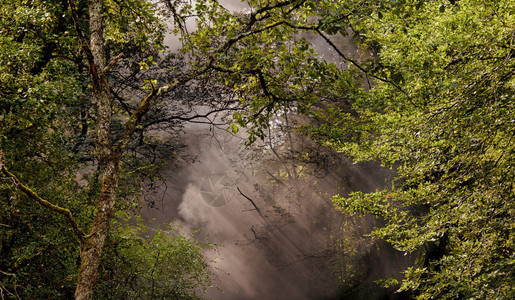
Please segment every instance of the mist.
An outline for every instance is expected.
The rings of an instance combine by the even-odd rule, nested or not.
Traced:
[[[387,246],[362,237],[381,222],[370,217],[360,219],[343,215],[333,207],[330,199],[334,194],[346,195],[354,190],[366,192],[383,188],[394,173],[373,163],[357,164],[335,152],[315,144],[306,137],[291,133],[284,133],[279,122],[271,128],[266,140],[248,148],[244,146],[245,132],[235,135],[221,128],[207,124],[187,124],[183,129],[182,139],[187,159],[172,158],[175,167],[163,170],[163,182],[145,195],[147,204],[140,212],[146,222],[155,226],[170,223],[180,224],[189,232],[199,231],[197,237],[217,244],[217,253],[205,253],[214,260],[215,288],[208,290],[206,297],[216,299],[402,299],[402,296],[394,296],[393,291],[378,286],[373,281],[390,276],[399,278],[401,268],[409,263],[409,259]],[[307,36],[324,59],[338,64],[342,63],[334,50],[316,36]],[[349,56],[360,56],[359,52],[350,39],[335,40]],[[246,3],[230,0],[220,2],[232,11],[248,9]],[[172,50],[178,46],[177,39],[170,35],[168,41]]]
[[[315,145],[304,137],[296,136],[292,145],[278,145],[263,143],[247,148],[243,144],[244,138],[208,125],[189,125],[184,128],[184,139],[189,159],[179,162],[176,168],[165,170],[163,183],[145,198],[154,205],[142,207],[141,214],[147,222],[156,226],[173,222],[181,225],[189,232],[200,230],[197,237],[217,244],[218,253],[205,253],[215,260],[214,269],[217,278],[215,284],[220,290],[214,288],[208,291],[207,297],[217,299],[380,299],[391,292],[372,283],[386,275],[399,277],[399,264],[404,265],[407,261],[383,244],[378,251],[376,244],[360,236],[370,231],[377,221],[371,218],[359,219],[346,217],[334,208],[330,200],[333,194],[345,195],[351,191],[371,191],[384,186],[392,173],[373,164],[355,164],[335,153]],[[288,159],[290,153],[319,150],[319,157],[312,162],[299,163]]]

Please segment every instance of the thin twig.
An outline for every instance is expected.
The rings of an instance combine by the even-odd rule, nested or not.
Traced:
[[[251,203],[260,216],[264,219],[266,218],[262,215],[262,214],[259,208],[258,208],[253,200],[244,194],[242,192],[238,186],[237,189],[241,195],[251,202]]]

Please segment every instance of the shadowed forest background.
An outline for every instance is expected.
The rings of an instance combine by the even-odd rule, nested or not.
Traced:
[[[271,1],[71,0],[4,0],[0,5],[0,292],[2,299],[511,299],[515,298],[514,209],[515,116],[514,105],[515,4],[512,0],[491,1],[403,0],[317,1],[301,0]]]

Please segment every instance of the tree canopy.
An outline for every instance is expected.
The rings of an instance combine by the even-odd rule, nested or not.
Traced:
[[[75,0],[5,0],[0,6],[0,165],[1,287],[13,296],[70,297],[74,288],[76,299],[92,299],[97,280],[103,280],[98,270],[111,267],[117,260],[105,261],[106,257],[135,260],[156,244],[119,227],[110,228],[115,216],[138,204],[143,178],[154,179],[159,166],[166,162],[157,153],[168,148],[176,155],[180,148],[175,139],[183,121],[200,120],[212,122],[209,117],[223,110],[235,112],[229,129],[235,133],[242,129],[251,143],[265,136],[271,120],[293,113],[306,117],[298,129],[317,141],[359,161],[374,160],[397,171],[398,177],[389,188],[371,193],[356,193],[333,197],[336,206],[348,214],[374,214],[386,224],[372,231],[372,237],[384,239],[399,250],[419,256],[419,261],[407,271],[401,287],[419,298],[511,298],[515,295],[513,230],[514,196],[514,64],[515,8],[512,0],[488,1],[463,0],[329,1],[290,0],[248,1],[249,11],[230,12],[215,1]],[[205,246],[177,236],[175,240],[166,240],[165,235],[157,232],[155,238],[174,249],[193,248],[197,254]],[[180,51],[170,51],[165,48],[166,21],[173,22],[173,33],[180,38]],[[313,36],[338,57],[332,61],[323,57],[312,44]],[[199,257],[191,272],[202,286],[206,265]],[[155,129],[165,129],[173,136],[166,141],[152,135]],[[345,41],[360,46],[359,54],[346,52]],[[143,279],[133,281],[144,286],[152,276],[140,270]],[[116,280],[130,273],[122,261]],[[119,249],[109,244],[108,237],[123,241]],[[159,250],[141,261],[159,260]],[[110,285],[102,281],[98,286],[99,294]]]
[[[399,250],[420,255],[420,260],[407,271],[401,289],[412,290],[416,298],[463,299],[508,299],[514,296],[514,183],[514,77],[514,3],[510,1],[431,1],[415,2],[403,1],[404,6],[378,7],[360,24],[358,35],[363,47],[370,49],[375,55],[366,71],[378,79],[370,90],[362,93],[353,105],[359,116],[358,134],[349,139],[346,128],[340,128],[336,134],[321,130],[319,137],[344,152],[359,160],[378,160],[397,171],[398,177],[391,187],[371,194],[355,193],[348,197],[334,197],[334,201],[343,211],[361,214],[369,212],[385,220],[386,225],[373,231],[371,236],[387,240]]]

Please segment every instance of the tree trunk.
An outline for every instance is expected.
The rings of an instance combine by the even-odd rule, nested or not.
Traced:
[[[103,0],[89,0],[90,36],[90,42],[89,46],[91,51],[90,68],[93,89],[92,100],[96,107],[96,118],[95,123],[96,131],[95,144],[96,155],[101,172],[101,190],[97,199],[97,213],[86,241],[81,245],[80,252],[81,265],[75,295],[75,299],[86,300],[93,299],[93,294],[103,247],[109,231],[111,221],[114,215],[115,203],[117,195],[120,168],[119,167],[121,155],[114,149],[111,136],[112,106],[109,87],[104,71],[106,64],[106,51],[104,47],[103,26],[102,14],[103,10]]]
[[[118,184],[119,160],[115,158],[105,169],[102,181],[102,186],[100,194],[98,198],[97,214],[92,226],[90,233],[86,238],[86,242],[82,245],[80,250],[81,266],[75,294],[75,299],[86,300],[93,299],[93,292],[95,287],[102,250],[110,227],[110,223],[114,215],[114,208],[116,195]]]

